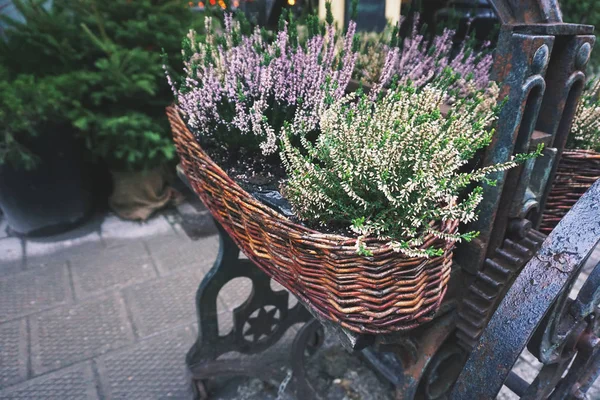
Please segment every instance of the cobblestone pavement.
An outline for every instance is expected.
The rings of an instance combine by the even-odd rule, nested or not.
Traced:
[[[196,288],[216,257],[218,245],[215,228],[207,212],[199,202],[193,200],[141,223],[125,222],[112,215],[97,215],[77,230],[55,237],[25,240],[7,235],[6,224],[0,218],[0,399],[68,400],[73,399],[191,399],[184,361],[185,354],[196,336],[194,297]],[[325,388],[328,399],[394,399],[392,388],[374,375],[359,359],[344,352],[337,343],[327,343],[316,367],[312,367],[310,374],[330,377],[333,383]],[[218,399],[275,399],[277,390],[259,381],[238,379],[225,386],[214,396]],[[244,294],[249,288],[225,287],[219,298],[219,308],[226,321],[228,311],[245,299]],[[532,376],[538,365],[532,356],[524,354],[516,367],[525,379]],[[504,390],[499,398],[512,399],[510,392]],[[600,399],[600,389],[589,398]]]

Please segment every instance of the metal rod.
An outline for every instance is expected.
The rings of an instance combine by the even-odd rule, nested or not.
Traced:
[[[529,386],[530,384],[518,375],[512,371],[511,371],[508,376],[504,384],[508,388],[514,393],[519,396],[523,395]]]

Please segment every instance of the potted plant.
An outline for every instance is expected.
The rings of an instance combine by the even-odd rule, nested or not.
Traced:
[[[151,1],[147,0],[134,2],[122,0],[112,2],[71,0],[71,9],[76,10],[81,28],[80,39],[98,52],[90,69],[89,96],[85,98],[73,123],[85,139],[89,150],[104,161],[110,169],[114,185],[108,204],[116,214],[126,219],[145,220],[154,212],[177,198],[177,192],[169,187],[167,179],[176,156],[167,121],[162,111],[170,101],[171,96],[169,88],[164,79],[161,58],[163,52],[171,56],[171,61],[179,61],[180,38],[195,20],[200,20],[200,16],[191,12],[187,3],[174,0]]]
[[[7,19],[10,23],[4,46],[7,67],[13,71],[21,69],[38,77],[53,76],[76,73],[82,75],[77,85],[68,86],[64,96],[73,100],[65,111],[71,124],[99,165],[103,165],[111,171],[113,182],[109,205],[120,217],[143,220],[174,198],[176,192],[169,187],[166,180],[176,156],[163,110],[172,98],[161,67],[161,53],[166,52],[175,64],[180,60],[180,38],[193,23],[201,21],[203,16],[191,11],[187,3],[176,0],[149,0],[137,1],[119,0],[107,2],[94,0],[67,0],[53,3],[51,7],[44,7],[44,0],[15,0],[15,6],[23,16],[24,23]]]
[[[31,75],[18,75],[11,78],[4,69],[0,76],[0,206],[11,230],[17,233],[29,235],[57,233],[75,226],[88,215],[92,207],[89,172],[83,156],[83,146],[74,137],[74,133],[64,116],[64,111],[68,106],[70,100],[64,97],[64,86],[70,84],[66,77],[39,79]]]
[[[558,223],[564,217],[580,198],[600,177],[600,80],[593,80],[588,83],[576,111],[566,148],[561,157],[551,191],[546,202],[539,231],[550,233]]]
[[[356,332],[377,334],[408,330],[432,319],[440,304],[449,280],[454,242],[475,236],[472,232],[458,232],[459,223],[476,219],[475,209],[482,196],[481,188],[468,188],[475,182],[486,181],[487,173],[507,169],[536,154],[515,157],[510,163],[463,171],[470,159],[491,141],[496,113],[496,86],[457,100],[445,117],[439,108],[455,91],[457,76],[447,70],[434,83],[421,88],[392,81],[386,94],[381,94],[381,80],[367,95],[359,93],[344,94],[357,56],[353,22],[345,35],[337,38],[331,24],[322,29],[317,21],[308,20],[308,37],[299,41],[294,23],[283,22],[272,40],[258,30],[244,32],[239,23],[226,16],[224,34],[215,36],[209,28],[201,41],[191,31],[184,43],[185,80],[172,86],[178,101],[168,112],[182,166],[193,187],[213,215],[252,261],[307,304],[315,315]],[[261,188],[282,188],[279,204],[263,199]],[[389,64],[382,71],[383,80],[394,75]],[[291,212],[284,206],[291,202]]]

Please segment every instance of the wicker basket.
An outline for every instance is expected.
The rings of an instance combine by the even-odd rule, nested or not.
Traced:
[[[333,321],[350,330],[359,333],[381,334],[408,330],[432,319],[446,291],[451,269],[453,244],[430,236],[423,246],[436,246],[445,250],[444,256],[429,259],[409,258],[393,251],[382,242],[372,240],[368,242],[374,256],[367,257],[356,255],[355,239],[333,234],[323,234],[293,222],[255,199],[231,179],[201,148],[175,108],[169,107],[167,111],[183,169],[192,186],[214,217],[223,227],[244,253],[266,273],[309,306],[314,315],[321,319]],[[452,221],[444,224],[443,232],[456,233],[458,222]]]
[[[586,150],[566,150],[563,154],[557,170],[556,176],[553,186],[546,203],[540,227],[540,231],[547,234],[551,232],[558,223],[568,212],[571,208],[596,180],[600,179],[600,153]]]

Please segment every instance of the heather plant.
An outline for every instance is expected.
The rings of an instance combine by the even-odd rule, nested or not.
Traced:
[[[511,161],[466,172],[467,164],[478,151],[490,143],[493,133],[489,127],[496,121],[499,108],[496,104],[497,86],[491,85],[487,94],[480,90],[468,98],[457,100],[446,117],[440,114],[440,107],[448,94],[451,81],[426,84],[420,91],[413,85],[392,85],[386,94],[373,98],[360,93],[352,93],[335,102],[322,113],[320,121],[321,133],[314,144],[305,139],[306,132],[302,126],[287,124],[283,132],[281,157],[289,178],[282,185],[282,193],[290,202],[299,218],[309,225],[348,228],[357,235],[357,251],[368,255],[367,237],[386,240],[393,249],[411,257],[426,257],[440,254],[442,249],[420,248],[428,234],[449,241],[470,240],[477,232],[456,233],[440,231],[440,222],[454,219],[467,224],[477,218],[476,208],[482,199],[482,188],[473,184],[479,182],[494,183],[485,177],[491,173],[506,170],[539,153],[515,156]],[[289,140],[293,137],[301,137],[301,146],[296,146]]]
[[[402,40],[399,36],[400,26],[394,27],[388,26],[381,34],[366,33],[360,35],[360,48],[355,77],[367,84],[384,86],[388,84],[392,76],[398,76],[401,84],[413,83],[415,87],[422,87],[441,75],[446,67],[450,67],[456,73],[460,74],[461,78],[456,81],[454,86],[458,91],[458,95],[465,96],[477,90],[485,89],[490,83],[489,75],[493,60],[490,50],[490,42],[485,42],[476,50],[474,42],[468,38],[461,42],[458,49],[453,49],[454,30],[445,28],[441,34],[428,39],[426,35],[418,30],[419,18],[418,13],[414,19],[411,34]]]
[[[592,150],[600,153],[600,78],[589,82],[577,108],[571,130],[571,134],[569,140],[568,147],[574,149]]]
[[[387,44],[391,39],[391,26],[389,23],[382,32],[358,32],[359,47],[355,70],[354,69],[353,78],[367,85],[372,85],[378,81],[384,66],[386,57],[386,51],[390,48]]]
[[[206,35],[201,37],[191,30],[184,41],[183,50],[185,79],[179,86],[170,79],[180,111],[203,144],[225,149],[230,156],[244,151],[255,157],[269,159],[278,151],[277,138],[283,124],[289,122],[303,127],[304,132],[318,132],[319,116],[328,101],[341,99],[353,72],[356,56],[354,40],[355,24],[351,21],[347,32],[341,39],[341,48],[337,50],[338,39],[333,25],[321,26],[316,19],[310,18],[307,29],[302,40],[298,39],[298,28],[293,20],[282,20],[278,31],[272,34],[258,28],[251,30],[244,21],[225,15],[223,33],[214,32],[211,18],[206,19]],[[331,90],[326,92],[324,86],[329,86]]]

